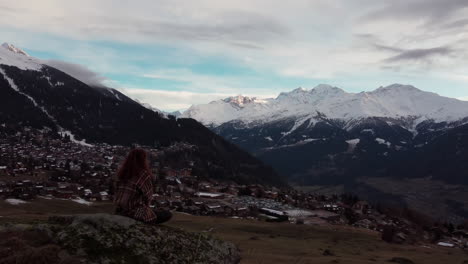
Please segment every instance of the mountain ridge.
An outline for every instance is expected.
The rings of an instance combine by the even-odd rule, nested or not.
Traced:
[[[233,97],[191,107],[184,112],[182,116],[196,119],[208,126],[215,127],[228,122],[237,121],[245,124],[270,122],[288,118],[300,117],[313,121],[316,114],[329,119],[339,119],[347,122],[371,117],[392,118],[396,119],[412,117],[415,122],[414,127],[426,120],[433,120],[437,122],[456,122],[468,116],[468,102],[441,96],[431,92],[427,92],[410,85],[393,84],[385,87],[380,87],[374,91],[355,93],[349,93],[337,87],[321,84],[310,90],[299,88],[289,92],[283,92],[275,98],[259,99],[239,96],[243,101],[242,107],[234,107],[232,101]],[[439,106],[435,110],[434,106]]]
[[[40,129],[47,128],[80,144],[90,146],[94,143],[107,143],[113,145],[130,145],[135,144],[154,147],[167,146],[180,142],[191,144],[198,147],[197,158],[201,177],[213,177],[245,183],[261,183],[271,185],[283,185],[284,183],[273,170],[254,157],[214,133],[193,119],[181,118],[173,118],[154,109],[150,109],[112,88],[99,88],[93,87],[53,67],[41,63],[38,59],[14,52],[4,47],[0,47],[0,124],[36,128]]]

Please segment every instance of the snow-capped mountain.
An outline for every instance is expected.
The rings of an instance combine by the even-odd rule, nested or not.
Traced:
[[[194,145],[196,149],[192,157],[196,163],[199,175],[209,177],[213,175],[217,177],[247,183],[283,184],[277,174],[258,160],[214,133],[201,124],[191,119],[177,119],[168,117],[156,109],[142,105],[114,89],[92,87],[77,79],[53,67],[47,65],[10,44],[0,45],[0,137],[4,133],[15,133],[15,128],[20,127],[47,128],[58,136],[65,135],[75,142],[90,147],[97,143],[124,145],[136,144],[151,146],[166,146],[179,142]]]
[[[261,99],[238,96],[212,102],[208,104],[193,106],[184,112],[183,116],[196,119],[208,126],[216,127],[228,122],[238,121],[248,126],[293,118],[297,119],[296,128],[306,122],[310,125],[325,118],[332,120],[340,120],[351,127],[357,124],[357,120],[373,117],[400,119],[404,118],[414,120],[409,125],[416,125],[424,121],[430,120],[436,122],[455,122],[468,116],[468,102],[440,96],[436,94],[422,91],[410,85],[394,84],[386,87],[382,87],[370,92],[348,93],[339,88],[321,84],[310,90],[299,88],[287,93],[281,93],[277,98]]]
[[[322,84],[310,90],[299,88],[287,93],[281,93],[277,98],[261,99],[238,96],[216,101],[202,105],[193,106],[182,114],[186,117],[191,117],[198,120],[220,135],[257,156],[294,182],[301,184],[342,184],[360,177],[386,176],[395,177],[431,177],[449,182],[467,183],[468,145],[468,109],[468,102],[440,96],[434,93],[426,92],[409,85],[395,84],[368,92],[349,93],[339,88]],[[438,156],[443,152],[443,157]]]

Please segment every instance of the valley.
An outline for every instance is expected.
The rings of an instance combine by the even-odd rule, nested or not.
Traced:
[[[444,221],[448,213],[451,219],[465,219],[464,206],[457,203],[466,201],[466,197],[461,197],[452,202],[450,188],[443,188],[444,184],[451,184],[465,188],[468,184],[468,128],[466,124],[468,115],[468,103],[426,92],[409,85],[393,84],[370,92],[348,93],[336,87],[320,85],[310,90],[299,88],[287,93],[281,93],[277,98],[261,99],[237,96],[189,108],[182,116],[195,118],[226,139],[244,149],[271,166],[281,175],[285,176],[292,185],[304,187],[317,185],[327,187],[342,186],[342,192],[351,192],[374,201],[398,206],[415,208],[427,212],[435,218]],[[407,184],[414,179],[431,179],[428,184],[436,187],[423,189],[417,184]],[[392,182],[387,186],[384,182],[374,185],[374,181],[386,180]],[[406,193],[420,194],[422,190],[424,194],[406,198]],[[445,197],[429,202],[425,197]],[[437,203],[437,210],[432,210],[432,203]],[[373,184],[362,182],[363,177]],[[223,115],[212,116],[221,111]]]

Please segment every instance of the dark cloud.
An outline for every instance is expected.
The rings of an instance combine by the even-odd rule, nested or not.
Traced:
[[[443,25],[445,26],[442,27],[449,29],[455,29],[462,28],[468,26],[468,19],[461,19],[456,21]]]
[[[454,50],[448,47],[434,47],[436,48],[422,49],[414,49],[404,50],[399,53],[399,54],[386,59],[385,58],[385,62],[391,62],[412,61],[416,61],[427,60],[435,56],[446,56],[451,54],[455,51]]]
[[[360,39],[367,40],[375,39],[377,37],[373,34],[363,33],[359,34],[358,32],[358,34],[354,34],[355,37]]]
[[[244,48],[251,49],[263,50],[264,48],[259,46],[247,43],[243,43],[233,42],[235,43],[230,43],[231,45]]]
[[[106,79],[105,77],[88,69],[87,67],[77,64],[62,61],[58,60],[46,60],[45,64],[60,70],[77,79],[91,86],[95,86],[106,87],[103,83]]]
[[[384,19],[388,19],[423,20],[427,22],[435,22],[451,18],[454,14],[463,9],[468,8],[468,0],[391,0],[393,1],[388,1],[386,5],[380,8],[374,10],[364,16],[363,19],[377,20]]]
[[[375,49],[383,51],[396,52],[405,52],[405,50],[401,49],[402,48],[388,46],[379,44],[371,44],[373,45]]]

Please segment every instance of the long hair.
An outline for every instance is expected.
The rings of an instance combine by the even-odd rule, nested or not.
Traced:
[[[125,182],[131,179],[136,178],[141,176],[143,172],[145,172],[151,175],[151,171],[148,164],[147,155],[146,151],[142,149],[137,148],[130,151],[127,157],[121,166],[117,174],[117,181]]]

